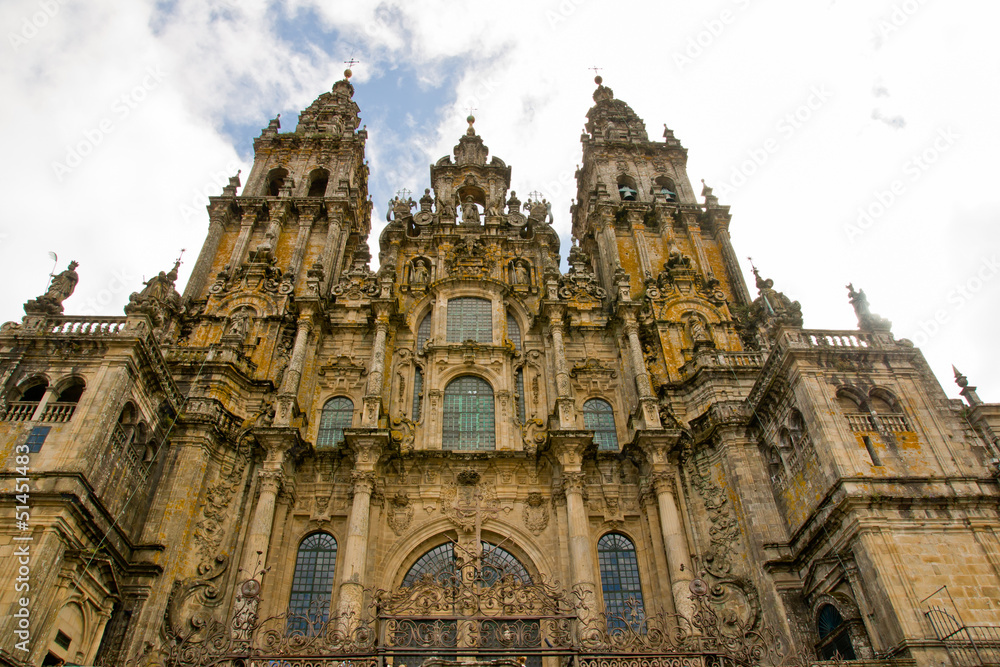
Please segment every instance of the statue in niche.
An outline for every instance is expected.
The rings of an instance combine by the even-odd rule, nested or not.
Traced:
[[[411,284],[423,284],[427,282],[429,277],[429,270],[427,266],[427,262],[423,259],[416,259],[411,273]]]
[[[696,316],[692,316],[688,321],[688,330],[695,347],[712,344],[712,339],[705,325],[700,318]]]
[[[250,315],[248,310],[244,308],[237,311],[232,315],[226,334],[228,336],[237,336],[241,338],[245,337],[249,331],[250,319]]]
[[[463,224],[480,224],[480,216],[477,205],[476,205],[471,196],[467,196],[465,200],[461,205],[462,215],[462,220]]]
[[[513,268],[513,285],[529,285],[528,269],[523,261],[515,261]]]

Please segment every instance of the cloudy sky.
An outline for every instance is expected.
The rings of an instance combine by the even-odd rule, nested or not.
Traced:
[[[741,260],[749,256],[778,289],[801,302],[807,328],[855,328],[845,284],[865,288],[874,311],[894,321],[893,333],[920,345],[949,396],[957,396],[949,364],[965,371],[986,400],[1000,401],[1000,356],[995,352],[1000,290],[1000,192],[996,159],[1000,152],[1000,51],[994,46],[1000,3],[988,0],[738,0],[623,2],[568,0],[490,3],[425,0],[367,2],[230,0],[5,0],[0,6],[4,56],[0,60],[1,118],[7,133],[0,175],[4,206],[0,214],[0,319],[20,319],[22,302],[43,292],[56,252],[60,271],[71,258],[80,262],[81,283],[66,305],[68,313],[116,315],[145,278],[165,270],[184,247],[183,284],[207,231],[206,196],[220,194],[227,176],[252,164],[252,139],[280,112],[283,132],[293,130],[298,113],[342,76],[345,61],[355,57],[355,98],[368,128],[376,240],[388,199],[402,187],[419,193],[428,184],[428,166],[455,145],[471,106],[486,144],[513,168],[514,190],[539,190],[555,203],[556,226],[568,247],[571,176],[581,157],[579,138],[594,88],[592,67],[645,120],[652,139],[666,123],[688,149],[691,181],[705,180],[733,211],[732,238]]]

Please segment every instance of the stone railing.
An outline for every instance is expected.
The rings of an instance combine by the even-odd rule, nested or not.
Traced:
[[[39,404],[38,402],[22,401],[14,401],[8,403],[4,412],[2,421],[12,421],[17,422],[26,421],[30,421]]]
[[[66,334],[111,336],[126,333],[127,318],[121,317],[60,317],[47,319],[44,329],[49,334]]]
[[[913,431],[903,414],[880,414],[874,415],[870,413],[844,413],[852,432],[904,432]]]
[[[764,365],[765,355],[761,352],[737,352],[716,351],[712,352],[702,352],[698,354],[681,368],[681,373],[685,376],[693,375],[697,370],[705,368],[759,370]]]
[[[43,422],[64,423],[69,421],[73,415],[77,404],[74,402],[49,402],[38,420]]]

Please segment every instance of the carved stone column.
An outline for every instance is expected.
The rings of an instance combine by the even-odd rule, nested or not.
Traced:
[[[624,329],[628,342],[629,357],[635,377],[641,412],[643,428],[661,428],[661,424],[658,411],[658,404],[652,388],[651,377],[646,366],[638,333],[638,324],[633,313],[626,309],[623,313],[624,323]]]
[[[262,568],[266,560],[269,543],[274,516],[276,499],[281,487],[283,473],[279,470],[265,469],[258,472],[260,491],[256,506],[249,526],[244,547],[241,567],[243,576],[248,578]]]
[[[389,324],[389,317],[388,308],[377,308],[375,327],[375,336],[369,368],[369,373],[362,418],[362,427],[373,428],[378,426],[379,409],[384,378],[387,335]]]
[[[725,227],[721,225],[717,227],[716,236],[716,240],[721,249],[730,281],[730,285],[732,286],[738,303],[749,304],[753,301],[746,285],[740,269],[738,260],[732,245],[729,233]]]
[[[694,576],[690,563],[690,553],[680,514],[677,507],[675,495],[676,491],[674,474],[667,472],[660,472],[652,474],[652,479],[658,504],[661,529],[667,558],[668,570],[676,611],[687,618],[691,618],[694,611],[690,597],[689,586]]]
[[[304,206],[299,215],[298,225],[293,255],[288,270],[297,277],[301,270],[303,258],[304,258],[312,226],[313,219],[317,212],[315,207]]]
[[[557,392],[556,405],[560,428],[573,428],[577,427],[575,416],[576,412],[571,397],[568,366],[565,351],[564,336],[565,326],[562,320],[562,307],[554,308],[550,315],[550,331],[552,340],[556,374],[556,388]]]
[[[199,297],[204,287],[224,233],[224,225],[219,215],[215,215],[211,218],[207,237],[190,276],[183,295],[184,299],[195,299]]]
[[[330,213],[327,236],[322,254],[321,261],[325,274],[328,278],[323,294],[329,294],[329,289],[335,284],[339,277],[340,251],[342,245],[341,238],[342,225],[336,213]]]
[[[552,450],[562,467],[562,484],[560,490],[565,499],[565,507],[569,554],[571,587],[579,597],[580,603],[579,616],[582,636],[592,632],[598,613],[598,603],[596,593],[596,578],[593,566],[593,553],[587,509],[584,498],[584,475],[582,467],[584,453],[592,446],[592,438],[587,431],[562,431],[552,435]]]
[[[701,235],[701,229],[693,216],[687,219],[687,226],[692,244],[695,251],[702,274],[709,280],[715,280],[714,273],[705,253],[704,246]]]
[[[306,355],[309,335],[312,329],[311,314],[304,311],[296,323],[296,333],[292,353],[279,390],[278,403],[274,422],[275,426],[286,426],[290,424],[293,413],[293,406],[295,402],[301,379],[302,369]]]
[[[586,608],[580,610],[580,620],[585,625],[589,624],[597,615],[596,591],[596,580],[593,569],[593,561],[588,517],[584,497],[584,473],[577,471],[563,473],[563,490],[566,500],[566,506],[570,563],[572,574],[572,588],[576,591]]]
[[[338,558],[342,558],[342,573],[337,610],[338,622],[342,629],[352,628],[362,614],[364,589],[366,582],[365,569],[368,553],[371,499],[376,477],[375,467],[388,440],[388,432],[357,429],[345,434],[347,444],[354,454],[354,468],[352,472],[353,496],[347,535],[344,546]]]
[[[256,220],[257,214],[257,210],[249,210],[244,212],[241,222],[241,228],[230,258],[229,265],[231,270],[235,271],[241,264],[251,237],[254,224]]]

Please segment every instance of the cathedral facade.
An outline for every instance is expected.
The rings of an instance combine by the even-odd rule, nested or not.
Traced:
[[[176,290],[177,264],[132,293],[123,317],[76,317],[63,311],[78,279],[73,264],[0,331],[0,445],[4,459],[0,519],[0,659],[5,665],[336,665],[363,667],[485,662],[536,667],[801,664],[823,660],[884,661],[886,665],[995,664],[1000,658],[1000,526],[998,477],[1000,405],[984,404],[956,370],[965,401],[949,400],[916,347],[893,336],[889,322],[870,311],[863,291],[849,288],[859,327],[850,331],[804,330],[800,306],[754,270],[756,296],[747,288],[729,237],[730,214],[707,187],[696,195],[686,172],[686,150],[672,132],[650,141],[643,121],[599,80],[587,118],[569,248],[561,248],[547,201],[510,191],[511,167],[489,152],[472,119],[453,152],[433,164],[422,197],[393,199],[372,272],[365,137],[347,77],[303,111],[293,133],[273,121],[254,142],[255,160],[244,186],[238,176],[208,206],[209,232],[182,296]]]

